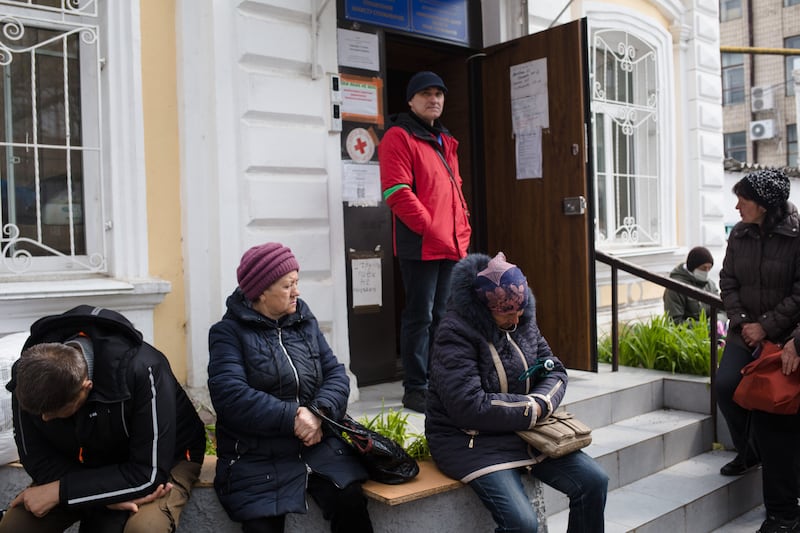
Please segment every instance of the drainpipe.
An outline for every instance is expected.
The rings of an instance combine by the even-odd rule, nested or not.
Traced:
[[[748,41],[748,46],[752,48],[754,46],[753,31],[753,2],[746,2],[747,8],[747,19]],[[751,93],[755,83],[755,60],[753,55],[749,55],[750,71],[750,85],[749,83],[750,89],[749,93]],[[758,161],[758,146],[756,142],[751,139],[751,150],[752,156],[751,160],[756,164]],[[748,105],[752,118],[752,100]]]
[[[320,76],[318,72],[318,52],[319,30],[319,18],[330,0],[321,0],[321,3],[315,13],[311,17],[312,42],[311,75],[311,80],[317,80]]]

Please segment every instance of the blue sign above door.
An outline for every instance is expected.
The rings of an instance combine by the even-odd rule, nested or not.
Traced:
[[[467,0],[345,0],[345,15],[348,20],[359,21],[379,26],[392,28],[416,34],[420,34],[465,44],[469,43]]]

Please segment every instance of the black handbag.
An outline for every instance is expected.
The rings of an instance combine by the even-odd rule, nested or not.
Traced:
[[[419,472],[419,465],[402,447],[399,443],[373,430],[369,429],[346,414],[341,421],[334,421],[312,405],[309,409],[320,418],[328,429],[352,448],[365,466],[369,474],[370,479],[385,484],[399,484],[413,479]]]

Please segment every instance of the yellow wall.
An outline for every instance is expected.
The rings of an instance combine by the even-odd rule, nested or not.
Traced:
[[[181,229],[180,173],[176,65],[175,0],[141,0],[142,76],[145,140],[145,160],[147,179],[147,197],[149,253],[149,267],[151,275],[171,282],[172,289],[163,302],[156,307],[154,317],[154,345],[168,356],[177,379],[185,384],[187,373],[187,363],[185,326],[186,318]]]

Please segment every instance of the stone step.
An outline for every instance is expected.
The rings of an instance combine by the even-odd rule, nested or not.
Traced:
[[[676,410],[663,409],[645,413],[593,430],[593,443],[583,450],[597,460],[609,475],[609,491],[628,484],[712,449],[712,433],[711,416],[702,414]],[[545,486],[545,508],[549,514],[568,508],[568,499],[561,493]]]
[[[662,532],[679,533],[701,533],[719,530],[745,512],[761,505],[761,474],[759,468],[738,477],[726,477],[719,474],[720,467],[732,459],[735,453],[726,451],[710,451],[693,457],[638,480],[609,491],[605,515],[605,533],[658,533]],[[563,510],[554,514],[547,514],[548,529],[552,532],[567,531],[568,510]]]

